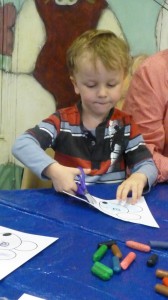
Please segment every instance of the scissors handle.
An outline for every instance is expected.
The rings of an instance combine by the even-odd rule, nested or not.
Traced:
[[[79,180],[79,183],[77,183],[78,188],[76,193],[80,195],[85,196],[86,199],[88,203],[93,205],[95,204],[95,200],[88,192],[86,186],[85,180],[85,176],[86,176],[82,168],[80,166],[79,169],[82,172],[80,173],[82,174],[78,175],[77,176]]]
[[[81,174],[79,175],[77,175],[78,180],[79,178],[79,183],[77,183],[77,186],[78,188],[76,193],[80,195],[85,195],[86,188],[85,179],[85,174],[82,168],[80,167],[78,167],[81,172]]]

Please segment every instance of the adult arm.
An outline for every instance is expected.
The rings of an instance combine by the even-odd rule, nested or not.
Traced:
[[[163,154],[164,153],[166,136],[166,121],[165,119],[166,109],[168,109],[167,97],[168,85],[168,72],[164,70],[166,65],[162,66],[162,61],[160,61],[160,64],[154,64],[154,62],[149,60],[148,64],[144,63],[135,74],[130,85],[123,108],[123,110],[132,115],[135,121],[139,126],[141,132],[147,145],[153,156],[154,161],[157,167],[159,172],[158,177],[158,182],[168,181],[168,157]]]

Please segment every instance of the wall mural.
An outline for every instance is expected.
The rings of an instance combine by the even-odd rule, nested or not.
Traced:
[[[58,108],[68,106],[77,101],[78,97],[74,92],[73,87],[70,81],[65,58],[67,48],[77,36],[86,30],[97,27],[111,29],[118,35],[125,38],[121,27],[118,20],[115,15],[109,7],[107,1],[103,0],[96,1],[94,0],[65,0],[23,0],[20,6],[16,6],[16,1],[2,5],[1,9],[3,16],[3,23],[1,27],[0,37],[1,41],[1,63],[0,68],[5,71],[12,72],[7,74],[8,80],[16,81],[18,87],[18,75],[21,81],[24,73],[30,76],[26,83],[32,85],[32,76],[34,80],[32,88],[29,90],[35,91],[37,87],[34,86],[38,83],[49,93],[47,96],[53,96],[55,102]],[[31,21],[36,18],[41,20],[36,23],[36,30],[31,32],[31,26],[26,25],[28,19],[30,23],[30,14],[31,16]],[[6,78],[6,72],[1,77]],[[34,13],[36,17],[32,18]],[[5,94],[4,89],[5,85],[2,86]],[[23,129],[27,126],[21,126]],[[36,97],[33,99],[36,101]]]
[[[111,5],[109,8],[108,1],[102,0],[97,1],[93,0],[32,0],[35,4],[34,9],[36,9],[42,22],[41,24],[43,32],[45,36],[42,44],[38,46],[40,50],[34,62],[35,65],[27,73],[31,73],[43,87],[53,95],[58,108],[70,105],[77,101],[77,97],[73,90],[69,77],[65,59],[66,51],[68,47],[75,38],[84,31],[98,26],[101,16],[107,25],[109,23],[104,19],[107,17],[111,18],[111,29],[115,32],[120,27],[121,35],[125,37],[118,19],[117,18],[112,11]],[[17,71],[12,69],[12,60],[13,60],[13,68],[16,64],[16,59],[12,59],[12,55],[14,48],[15,28],[17,15],[21,14],[20,10],[24,10],[24,5],[28,1],[30,6],[32,1],[26,0],[19,1],[13,0],[7,0],[2,2],[0,9],[0,69],[7,71]],[[166,0],[163,6],[161,5],[156,26],[156,39],[159,51],[167,46],[168,38],[166,31],[168,19],[168,11],[164,8],[168,7],[168,0]],[[111,14],[107,15],[107,11],[104,17],[103,15],[105,10],[110,11],[111,9]],[[15,46],[19,52],[19,44],[15,43]],[[102,21],[99,27],[105,28]],[[25,15],[25,22],[27,22],[26,17]],[[26,73],[24,70],[22,73]]]
[[[0,0],[0,87],[1,91],[0,100],[0,140],[1,150],[0,165],[5,162],[16,162],[11,153],[11,148],[16,136],[20,134],[28,128],[34,125],[58,108],[64,107],[73,104],[78,99],[74,92],[69,77],[68,71],[66,67],[65,56],[66,51],[72,40],[84,31],[95,27],[112,30],[124,39],[128,40],[129,32],[122,28],[119,15],[116,6],[122,7],[122,0],[118,0],[117,4],[114,0],[20,0]],[[158,6],[158,17],[156,27],[156,40],[158,49],[167,48],[168,39],[167,28],[168,17],[167,12],[168,0],[163,1],[158,5],[155,0],[150,0],[153,5]],[[130,81],[128,81],[124,94]],[[127,11],[129,10],[129,6],[127,6]]]

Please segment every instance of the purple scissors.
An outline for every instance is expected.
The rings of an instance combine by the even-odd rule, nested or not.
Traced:
[[[78,188],[76,193],[80,195],[85,196],[86,200],[87,198],[88,203],[93,204],[95,203],[95,199],[90,195],[86,187],[85,178],[85,174],[82,168],[80,166],[79,169],[81,172],[81,174],[79,175],[77,175],[78,180],[79,178],[79,182],[77,182],[77,184]]]

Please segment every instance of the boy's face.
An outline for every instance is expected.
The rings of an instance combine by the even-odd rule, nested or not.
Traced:
[[[124,79],[124,71],[116,71],[107,69],[99,59],[96,62],[96,68],[95,66],[90,58],[90,56],[87,52],[86,54],[82,56],[78,59],[77,64],[78,69],[75,73],[71,78],[76,94],[79,94],[81,96],[82,106],[85,113],[88,113],[103,120],[108,114],[111,108],[114,107],[117,102],[121,96],[121,92]]]

